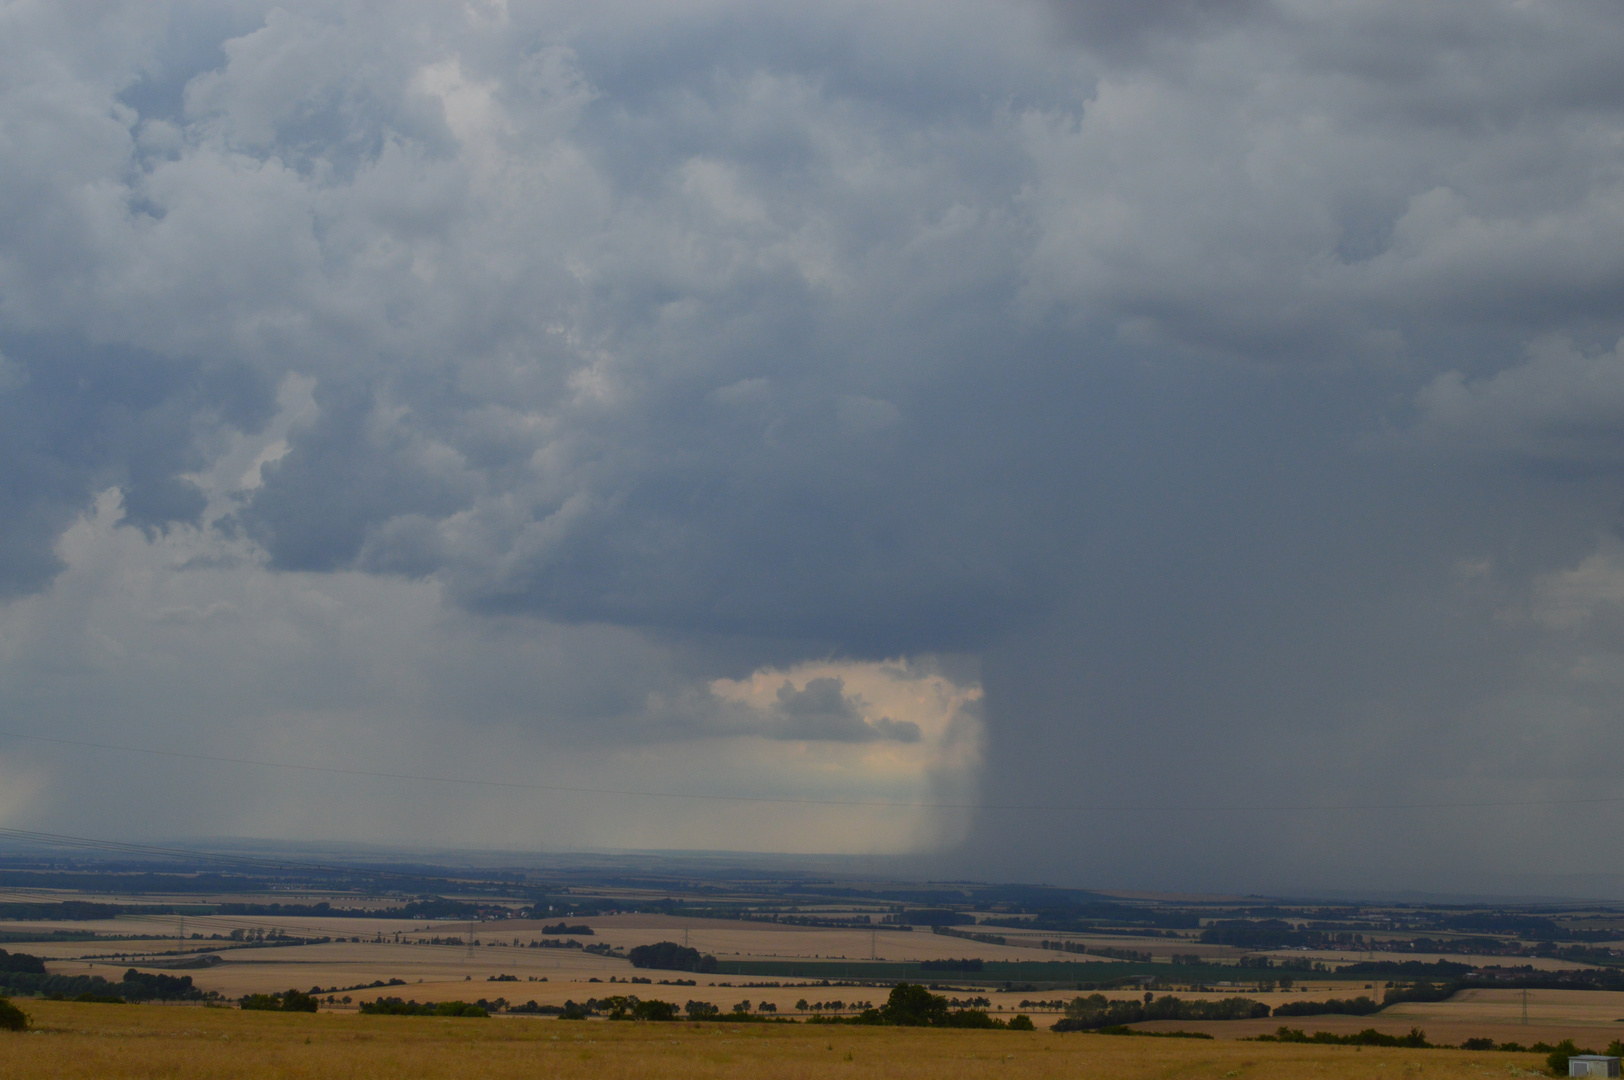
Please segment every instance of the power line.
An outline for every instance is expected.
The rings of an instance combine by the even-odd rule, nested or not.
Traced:
[[[839,799],[681,792],[488,779],[361,769],[147,748],[0,730],[0,737],[74,747],[203,762],[292,770],[343,776],[477,786],[489,788],[673,800],[913,810],[921,809],[1061,813],[1272,813],[1463,809],[1624,804],[1624,796],[1590,796],[1574,798],[1501,799],[1367,803],[1242,804],[1160,804],[1150,803],[1052,804]]]

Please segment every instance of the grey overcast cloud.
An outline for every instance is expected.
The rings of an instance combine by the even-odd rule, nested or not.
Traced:
[[[1624,681],[1624,13],[1615,2],[1388,3],[1375,0],[897,0],[893,2],[11,2],[0,12],[0,826],[121,839],[250,838],[524,850],[676,849],[882,856],[927,873],[1154,889],[1399,890],[1622,896]]]

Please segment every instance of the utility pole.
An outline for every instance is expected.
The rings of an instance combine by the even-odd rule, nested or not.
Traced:
[[[474,923],[471,919],[468,925],[468,937],[466,947],[466,955],[470,960],[473,956],[474,938]]]
[[[177,951],[184,951],[185,934],[184,923],[184,914],[180,914],[179,919],[178,942]]]
[[[1521,1023],[1526,1026],[1528,1023],[1528,990],[1525,986],[1521,993],[1522,1017]]]
[[[871,960],[877,960],[877,928],[871,928]]]

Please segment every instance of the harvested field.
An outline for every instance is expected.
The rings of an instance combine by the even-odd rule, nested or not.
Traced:
[[[38,1033],[0,1035],[0,1077],[116,1080],[170,1075],[252,1080],[356,1078],[575,1078],[609,1080],[622,1077],[863,1080],[919,1077],[923,1080],[984,1080],[989,1076],[1066,1080],[1206,1080],[1426,1076],[1443,1080],[1543,1075],[1540,1055],[1488,1052],[1311,1046],[1013,1032],[711,1024],[645,1024],[515,1019],[463,1020],[330,1014],[282,1015],[187,1007],[85,1005],[61,1002],[26,1002]]]

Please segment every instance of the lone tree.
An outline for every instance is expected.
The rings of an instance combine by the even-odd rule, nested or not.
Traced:
[[[882,1023],[900,1026],[943,1026],[947,1023],[948,1006],[945,997],[932,994],[925,986],[903,982],[894,987],[886,1004],[880,1007],[879,1012]]]

